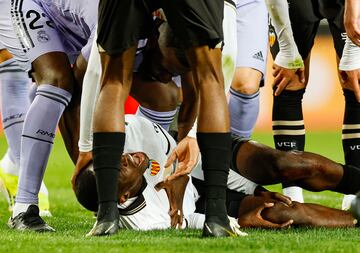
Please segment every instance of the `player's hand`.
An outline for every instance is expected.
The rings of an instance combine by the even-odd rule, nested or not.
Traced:
[[[342,87],[348,89],[353,90],[358,102],[360,102],[360,69],[355,69],[357,70],[347,71],[340,71],[340,80],[342,84]]]
[[[277,192],[265,191],[259,191],[254,195],[257,196],[264,197],[264,198],[277,200],[282,202],[287,205],[291,205],[292,203],[291,198],[282,194]]]
[[[92,153],[91,151],[89,152],[79,152],[79,154],[75,168],[71,179],[72,187],[72,188],[75,192],[75,184],[77,176],[78,176],[82,169],[86,168],[92,161]]]
[[[264,204],[238,218],[239,225],[242,227],[264,228],[269,229],[275,229],[288,228],[293,222],[293,220],[290,220],[281,224],[274,223],[267,220],[264,220],[261,214],[264,209],[273,207],[275,203],[264,203]]]
[[[190,174],[193,169],[197,163],[199,156],[199,148],[196,139],[188,136],[181,140],[178,144],[169,157],[165,165],[165,169],[170,166],[177,160],[178,164],[173,174],[166,178],[166,180],[173,180],[178,177],[181,176]]]
[[[293,69],[289,69],[273,64],[273,75],[274,79],[273,83],[273,87],[277,87],[274,94],[276,96],[280,95],[282,91],[286,88],[290,89],[291,90],[296,90],[304,87],[305,79],[305,75],[304,68]]]
[[[352,40],[353,43],[359,46],[360,46],[360,15],[359,11],[360,5],[357,0],[351,0],[353,1],[348,0],[345,5],[344,22],[345,29],[348,37]]]
[[[169,213],[171,220],[171,228],[181,229],[183,226],[183,210],[182,208],[183,204],[183,200],[186,187],[189,180],[189,176],[185,175],[181,175],[170,181],[166,180],[159,183],[154,187],[158,191],[164,189],[168,197],[170,208]]]

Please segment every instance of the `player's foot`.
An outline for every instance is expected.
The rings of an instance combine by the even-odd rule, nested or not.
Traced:
[[[360,193],[359,191],[356,195],[356,196],[351,203],[351,211],[355,219],[358,219],[356,220],[360,221]]]
[[[116,202],[106,202],[99,205],[99,209],[97,217],[97,221],[95,223],[93,227],[90,231],[86,236],[105,236],[112,235],[118,232],[119,228],[119,213]]]
[[[348,210],[352,207],[351,206],[352,201],[357,197],[354,195],[344,195],[342,202],[342,210]]]
[[[9,157],[7,153],[0,162],[0,180],[2,181],[2,185],[0,182],[0,191],[6,199],[9,205],[9,209],[11,212],[14,205],[15,197],[17,192],[18,180],[18,175],[12,174],[19,170],[17,170],[14,164]],[[41,187],[39,193],[39,202],[40,216],[45,217],[52,217],[50,210],[49,195],[46,186],[42,181]]]
[[[303,195],[302,188],[297,186],[291,186],[289,187],[283,188],[283,194],[286,196],[290,197],[292,201],[295,201],[300,203],[304,203],[304,199]]]
[[[230,226],[228,226],[220,225],[219,223],[211,221],[205,221],[203,229],[202,237],[235,237],[237,236],[235,232],[232,230]]]
[[[39,214],[39,210],[38,206],[34,205],[30,205],[25,213],[24,211],[13,218],[11,217],[8,222],[8,226],[13,229],[24,231],[29,230],[27,231],[44,232],[55,232],[55,229],[54,229],[50,226],[41,218]]]
[[[96,221],[93,227],[90,231],[86,236],[88,237],[93,236],[105,236],[112,235],[118,232],[119,228],[119,220],[116,220],[112,221],[106,221],[102,222]]]
[[[14,204],[15,197],[17,190],[18,180],[18,176],[7,172],[5,171],[9,170],[16,171],[15,165],[11,162],[10,158],[9,158],[6,154],[0,162],[0,180],[2,180],[3,184],[3,188],[2,192],[6,199],[7,199],[9,206],[9,210],[11,211]]]

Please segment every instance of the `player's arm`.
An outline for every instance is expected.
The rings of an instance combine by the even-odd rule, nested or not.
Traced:
[[[282,90],[286,88],[289,84],[294,85],[300,82],[305,82],[304,69],[304,65],[294,40],[288,10],[288,4],[286,0],[266,0],[267,7],[271,18],[271,21],[275,29],[278,38],[279,48],[280,50],[275,59],[273,67],[274,71],[273,70],[274,81],[273,86],[277,86],[275,93],[276,96],[280,94]]]
[[[352,41],[352,42],[358,46],[360,46],[360,1],[358,0],[346,0],[345,2],[344,23],[345,28],[347,33],[347,35]]]
[[[360,79],[360,47],[352,42],[351,38],[347,38],[345,44],[341,60],[339,65],[339,69],[341,74],[341,80],[343,83],[343,87],[354,91],[355,96],[360,103],[360,89],[359,85]]]
[[[91,53],[89,59],[88,66],[85,74],[83,83],[81,100],[80,119],[80,133],[78,145],[79,147],[79,155],[71,181],[74,189],[76,176],[80,173],[81,169],[85,168],[92,160],[92,130],[93,114],[100,87],[101,67],[100,56],[98,52],[96,41],[96,35],[92,45]]]
[[[181,78],[181,86],[183,102],[182,103],[179,111],[178,124],[178,141],[179,141],[186,137],[194,125],[197,115],[199,104],[199,98],[195,86],[193,78],[192,71],[182,75]]]

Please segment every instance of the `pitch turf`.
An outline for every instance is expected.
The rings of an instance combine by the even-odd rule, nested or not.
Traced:
[[[144,252],[148,253],[155,252],[207,252],[300,252],[360,252],[360,229],[291,229],[275,231],[255,230],[245,230],[250,236],[230,239],[202,239],[200,231],[192,230],[176,231],[172,230],[147,232],[121,231],[118,235],[107,238],[85,238],[85,235],[95,221],[90,213],[81,208],[77,203],[71,190],[70,179],[73,166],[68,158],[60,138],[57,137],[45,177],[45,181],[50,191],[51,209],[54,217],[46,219],[58,232],[50,234],[20,233],[9,230],[6,225],[9,214],[4,198],[0,198],[0,252],[15,252],[19,253],[36,252],[119,252]],[[320,153],[340,162],[343,162],[340,134],[326,133],[314,133],[307,136],[306,144],[307,150]],[[339,208],[341,204],[341,196],[330,192],[318,193],[311,193],[305,192],[306,201],[319,203]],[[253,138],[272,146],[271,136],[267,134],[256,134]],[[0,156],[5,152],[6,146],[4,138],[0,136]],[[272,186],[271,189],[279,189],[279,186]]]

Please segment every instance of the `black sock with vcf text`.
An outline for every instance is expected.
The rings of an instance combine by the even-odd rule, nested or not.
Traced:
[[[125,133],[121,132],[101,132],[93,134],[93,161],[97,187],[99,206],[98,217],[97,215],[98,220],[114,220],[118,215],[117,206],[118,198],[117,194],[118,186],[118,179],[121,162],[121,156],[123,152],[125,141]]]
[[[197,133],[197,139],[202,158],[202,168],[204,172],[206,199],[205,213],[206,215],[206,221],[211,221],[227,225],[228,221],[226,207],[226,196],[227,182],[230,164],[231,154],[231,133]]]

